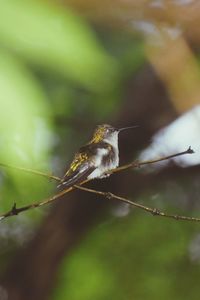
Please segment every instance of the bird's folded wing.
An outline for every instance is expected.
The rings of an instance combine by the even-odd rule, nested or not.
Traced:
[[[66,174],[62,180],[62,181],[58,186],[58,187],[60,186],[69,187],[82,182],[86,179],[87,179],[90,174],[95,170],[95,167],[88,163],[90,162],[85,162],[75,170],[67,173]]]

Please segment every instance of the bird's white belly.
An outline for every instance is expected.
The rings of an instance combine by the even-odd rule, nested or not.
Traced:
[[[102,164],[102,160],[104,156],[104,155],[108,154],[108,149],[100,149],[98,150],[98,154],[95,158],[95,165],[96,169],[88,176],[88,179],[99,178],[103,178],[109,176],[108,174],[104,174],[108,171],[117,167],[118,167],[119,163],[119,158],[118,149],[115,148],[114,150],[115,152],[115,159],[106,164]]]

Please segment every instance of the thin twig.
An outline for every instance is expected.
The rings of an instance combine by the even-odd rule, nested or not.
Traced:
[[[44,200],[39,202],[35,202],[31,204],[17,208],[16,203],[14,203],[12,208],[8,211],[5,213],[0,215],[0,221],[8,217],[9,217],[20,214],[22,212],[36,208],[46,205],[47,205],[57,200],[63,196],[64,195],[70,192],[75,189],[75,186],[72,186],[56,194],[55,195]],[[86,180],[81,183],[80,184],[79,186],[88,182],[90,180]]]
[[[156,163],[161,161],[168,160],[175,157],[184,155],[189,154],[193,154],[194,152],[195,151],[190,148],[192,147],[190,147],[185,151],[181,152],[171,155],[159,158],[153,160],[149,160],[141,162],[135,161],[130,163],[111,170],[105,173],[110,174],[111,174],[119,172],[127,169],[140,167],[144,165]],[[52,179],[59,182],[63,180],[59,177],[36,170],[31,169],[22,167],[14,166],[8,164],[0,163],[0,167],[7,168],[9,168],[37,175],[48,178],[48,179]]]
[[[62,191],[51,197],[39,202],[35,202],[29,205],[24,206],[17,208],[16,203],[14,203],[13,207],[7,212],[3,214],[0,215],[0,221],[8,217],[15,216],[13,215],[18,215],[19,213],[32,209],[40,207],[51,203],[58,199],[75,188],[71,187],[67,189]]]
[[[152,164],[163,161],[180,156],[188,154],[193,154],[195,153],[191,146],[185,151],[177,153],[167,156],[151,160],[144,161],[140,162],[136,161],[130,163],[117,168],[113,169],[106,173],[111,174],[115,173],[132,168],[138,168],[144,165]]]
[[[77,186],[71,186],[64,190],[51,197],[39,202],[35,202],[29,205],[24,206],[17,208],[16,203],[14,203],[13,207],[8,211],[7,212],[0,215],[0,221],[8,217],[12,216],[17,215],[22,212],[39,207],[49,204],[55,201],[61,197],[69,192],[71,192]],[[119,172],[126,169],[137,167],[144,165],[155,163],[182,155],[195,153],[194,152],[190,147],[185,151],[153,160],[146,161],[140,162],[134,162],[109,171],[108,174],[113,174],[111,173]],[[11,168],[18,170],[23,171],[37,175],[38,175],[51,179],[58,181],[61,181],[61,178],[51,175],[38,171],[30,169],[22,168],[0,163],[0,167],[4,167]],[[153,209],[143,207],[142,205],[133,202],[129,200],[115,195],[110,193],[106,193],[108,199],[110,196],[108,195],[112,195],[116,196],[114,198],[127,203],[134,205],[140,208],[142,208],[152,213],[154,213],[154,215],[162,215],[163,213]],[[79,184],[79,188],[86,183],[92,180],[93,179],[87,179]],[[100,195],[104,195],[103,192],[98,191],[99,196]],[[191,217],[186,217],[185,221],[186,219]],[[190,218],[194,220],[196,219],[194,218]]]
[[[49,174],[39,171],[28,168],[13,166],[8,164],[0,163],[0,167],[13,169],[29,173],[36,175],[42,176],[48,178],[48,179],[52,179],[56,181],[60,181],[62,179],[58,177],[51,174]]]
[[[200,218],[191,217],[179,215],[168,214],[163,212],[156,208],[154,208],[148,207],[138,203],[132,201],[126,198],[118,196],[114,194],[109,192],[105,192],[99,191],[93,189],[87,188],[80,186],[76,185],[75,187],[78,189],[88,192],[96,194],[107,198],[108,199],[115,199],[125,203],[143,210],[147,212],[152,214],[154,216],[158,216],[175,219],[176,220],[182,220],[187,221],[200,222]]]

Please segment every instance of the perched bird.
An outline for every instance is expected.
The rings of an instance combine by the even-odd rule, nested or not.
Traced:
[[[131,128],[139,127],[137,126],[127,127],[118,129],[106,124],[98,125],[94,133],[91,141],[87,144],[79,149],[74,158],[69,168],[65,174],[59,186],[63,186],[67,187],[72,186],[81,182],[87,179],[100,178],[106,177],[110,175],[105,173],[109,171],[109,170],[114,169],[119,166],[119,155],[118,136],[119,132]]]

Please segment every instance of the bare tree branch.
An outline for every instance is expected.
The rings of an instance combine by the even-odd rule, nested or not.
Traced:
[[[191,146],[187,149],[187,150],[182,152],[159,158],[152,160],[142,161],[144,162],[135,161],[130,163],[111,170],[107,172],[107,174],[111,174],[115,173],[128,169],[133,168],[140,167],[144,165],[151,164],[166,160],[187,154],[191,154],[195,153]],[[0,167],[7,168],[9,168],[21,171],[32,174],[37,175],[60,182],[62,179],[59,177],[52,174],[50,174],[36,170],[28,168],[21,167],[9,165],[9,164],[0,163]]]
[[[156,208],[154,208],[148,207],[138,203],[132,201],[126,198],[118,196],[112,193],[108,192],[104,192],[88,188],[76,185],[75,187],[78,189],[95,194],[105,197],[110,200],[111,199],[115,199],[125,203],[143,210],[147,212],[152,214],[154,216],[158,216],[175,219],[176,220],[191,221],[196,222],[200,222],[200,218],[191,217],[187,216],[178,215],[168,214],[163,212]]]
[[[188,154],[192,154],[195,153],[193,149],[192,149],[190,145],[189,148],[185,151],[174,154],[167,156],[159,158],[153,160],[149,160],[141,162],[134,161],[134,162],[127,164],[109,171],[108,174],[112,174],[118,172],[132,168],[138,168],[144,165],[152,164],[163,161],[180,156]]]
[[[21,171],[32,174],[37,175],[48,178],[48,179],[52,179],[56,181],[59,181],[62,180],[58,177],[51,174],[49,174],[39,171],[28,168],[13,166],[8,164],[0,163],[0,167],[13,169]]]
[[[78,186],[72,186],[58,193],[51,197],[39,202],[35,202],[29,205],[24,206],[17,208],[16,203],[14,203],[12,208],[7,212],[0,215],[0,221],[8,217],[17,215],[22,212],[49,204],[57,200],[64,195],[72,191],[72,190]],[[140,162],[133,162],[129,164],[110,170],[107,174],[112,174],[124,170],[132,168],[140,167],[144,165],[151,164],[170,159],[179,156],[189,154],[193,154],[194,152],[190,147],[185,151],[181,152],[167,156],[151,160]],[[4,164],[1,163],[0,166],[3,167],[12,168],[18,170],[23,171],[58,181],[61,181],[61,178],[51,175],[38,171],[30,169],[22,168]],[[166,216],[171,217],[168,215],[166,215],[158,210],[155,210],[135,203],[127,199],[119,197],[113,194],[109,194],[114,196],[114,198],[119,200],[130,204],[144,209],[152,213],[154,212],[154,215]],[[90,191],[96,192],[96,194],[104,195],[108,198],[109,193],[105,193],[98,191],[87,189],[81,187],[83,189]],[[187,218],[190,218],[190,220],[196,221],[199,219],[193,218],[187,217],[183,217],[179,216],[183,220],[187,220]],[[88,179],[79,184],[82,185],[92,180]],[[175,216],[172,217],[175,218]],[[80,189],[80,185],[79,188]]]
[[[10,217],[16,215],[17,215],[22,212],[25,211],[39,207],[49,204],[54,201],[58,199],[64,195],[69,192],[73,189],[74,189],[73,187],[69,187],[69,188],[62,191],[51,197],[44,200],[40,202],[38,202],[32,203],[32,204],[17,208],[16,203],[14,203],[13,207],[7,212],[3,214],[0,215],[0,221],[8,217]]]

